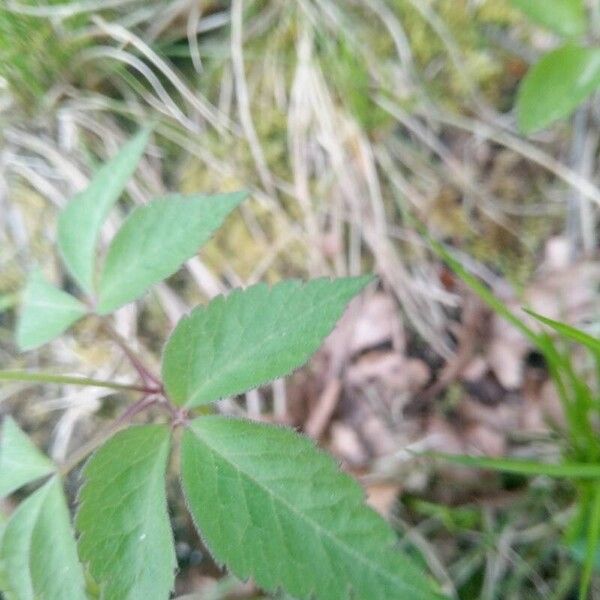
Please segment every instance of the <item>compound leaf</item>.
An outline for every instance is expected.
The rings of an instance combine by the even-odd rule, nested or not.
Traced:
[[[520,87],[517,102],[517,116],[520,129],[525,133],[531,133],[545,127],[556,120],[567,116],[589,96],[600,84],[600,48],[588,48],[569,44],[547,54],[529,70]]]
[[[128,217],[110,245],[100,280],[98,310],[99,314],[106,314],[142,295],[149,287],[174,273],[188,259],[196,253],[198,249],[221,225],[226,217],[246,196],[245,191],[212,196],[173,196],[151,202],[147,205],[136,208]]]
[[[7,523],[0,544],[0,563],[2,563],[8,600],[33,600],[39,598],[46,600],[62,600],[66,598],[77,600],[86,600],[84,573],[78,560],[76,546],[71,527],[68,509],[59,478],[55,476],[20,504]]]
[[[176,562],[166,500],[165,477],[170,445],[170,432],[168,427],[163,425],[133,426],[116,434],[91,457],[83,471],[84,481],[79,498],[80,503],[76,518],[76,527],[80,533],[79,548],[81,559],[89,564],[91,574],[102,589],[102,600],[166,600],[173,585]]]
[[[97,240],[102,226],[111,208],[121,195],[129,179],[134,172],[148,142],[150,129],[143,129],[123,146],[117,155],[103,165],[93,177],[86,189],[75,196],[59,216],[58,227],[58,246],[65,264],[73,277],[85,292],[92,295],[94,288],[95,254]]]
[[[184,433],[182,444],[182,484],[188,505],[200,534],[214,556],[240,578],[251,577],[267,591],[282,588],[296,598],[318,598],[322,600],[392,600],[439,598],[432,583],[407,558],[394,548],[396,535],[380,516],[364,504],[362,490],[354,480],[339,471],[332,458],[316,449],[310,440],[296,434],[288,429],[219,416],[197,417]]]
[[[586,25],[586,18],[583,0],[552,0],[552,3],[547,0],[511,0],[512,4],[519,9],[535,22],[551,30],[560,35],[578,37],[584,33]]]
[[[16,340],[19,347],[23,350],[29,350],[40,346],[57,337],[88,312],[86,307],[71,295],[55,287],[46,281],[40,271],[34,271],[30,276],[23,293],[23,301],[16,330]]]
[[[11,417],[7,415],[3,422],[0,443],[0,498],[4,497],[23,486],[53,472],[55,468],[54,463],[37,449],[27,436],[18,426]]]
[[[353,278],[317,279],[304,284],[295,280],[284,281],[271,287],[261,283],[217,298],[204,307],[199,307],[179,322],[165,348],[162,369],[165,386],[170,397],[176,404],[192,407],[242,392],[281,376],[302,365],[319,346],[341,315],[347,303],[371,280],[370,276]]]

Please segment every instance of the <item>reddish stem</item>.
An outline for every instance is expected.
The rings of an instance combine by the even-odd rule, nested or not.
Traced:
[[[114,427],[118,427],[133,418],[134,416],[153,405],[159,402],[159,398],[154,394],[149,394],[144,396],[139,400],[129,406],[117,420]]]
[[[151,393],[161,393],[163,388],[160,379],[153,374],[146,366],[141,359],[129,346],[125,339],[115,330],[109,322],[102,319],[101,323],[104,329],[107,333],[117,344],[123,351],[134,368]],[[147,384],[155,384],[152,386]]]

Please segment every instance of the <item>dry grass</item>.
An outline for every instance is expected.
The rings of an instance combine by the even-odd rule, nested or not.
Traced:
[[[112,154],[140,123],[155,122],[155,140],[128,190],[130,203],[141,203],[168,190],[214,192],[244,187],[251,189],[253,199],[201,255],[188,262],[186,273],[161,286],[143,303],[118,311],[115,328],[129,339],[141,338],[139,350],[156,362],[161,340],[189,306],[240,285],[287,276],[352,275],[372,269],[398,304],[411,335],[447,360],[456,354],[451,322],[463,300],[440,280],[438,265],[406,217],[416,214],[434,234],[455,244],[466,256],[467,266],[494,286],[525,285],[539,264],[540,248],[548,235],[564,231],[574,260],[596,248],[595,221],[600,195],[593,167],[600,131],[594,109],[583,108],[572,129],[560,126],[532,141],[518,135],[510,107],[518,79],[540,42],[503,0],[421,2],[417,0],[308,0],[218,1],[171,0],[51,3],[41,6],[10,0],[0,10],[0,31],[8,32],[0,46],[0,116],[2,144],[0,151],[0,353],[4,366],[47,365],[100,378],[130,376],[120,354],[89,324],[38,353],[18,357],[11,340],[17,289],[32,266],[39,263],[56,281],[64,277],[53,251],[56,210],[85,185],[95,164]],[[440,559],[427,540],[442,535],[438,513],[414,530],[414,540],[451,593],[483,567],[483,597],[492,598],[507,569],[530,583],[515,583],[514,598],[528,585],[547,598],[547,574],[523,571],[520,543],[538,548],[543,535],[558,535],[559,526],[526,534],[495,520],[501,513],[477,512],[476,535],[496,540],[492,548],[464,533],[472,555]],[[17,386],[2,389],[0,406],[25,406],[28,420],[51,423],[51,432],[43,434],[53,456],[62,461],[118,398],[72,389],[30,390]],[[291,410],[287,387],[278,381],[270,388],[247,394],[244,402],[225,401],[221,409],[261,417],[266,411],[285,421]],[[129,205],[108,222],[100,244],[106,245]],[[18,33],[26,42],[9,52],[7,38]],[[504,278],[484,267],[486,262],[498,266]],[[43,45],[55,38],[58,50]],[[448,508],[449,521],[459,518]]]

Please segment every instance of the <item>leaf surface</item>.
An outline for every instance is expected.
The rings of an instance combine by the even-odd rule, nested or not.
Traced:
[[[314,597],[323,600],[394,600],[439,598],[431,582],[403,555],[395,549],[395,534],[383,519],[364,503],[363,491],[354,480],[339,471],[332,458],[316,449],[310,440],[296,434],[288,429],[218,416],[196,418],[184,433],[182,444],[182,484],[189,508],[200,533],[214,556],[240,578],[253,577],[261,587],[270,591],[281,587],[296,598]]]
[[[0,442],[0,498],[7,496],[24,485],[51,473],[56,469],[54,463],[36,448],[26,434],[22,431],[11,417],[7,416],[3,421]]]
[[[6,593],[8,587],[6,570],[5,569],[4,562],[0,555],[0,593]],[[6,519],[4,514],[0,513],[0,550],[2,547],[2,540],[6,524]]]
[[[84,483],[80,492],[76,526],[81,535],[79,541],[80,556],[89,566],[91,574],[101,587],[103,600],[166,600],[173,585],[176,562],[166,500],[165,477],[170,445],[170,430],[164,425],[132,426],[116,434],[91,457],[84,469]]]
[[[371,280],[370,276],[356,278],[318,279],[304,283],[294,280],[287,280],[271,287],[260,283],[243,290],[235,290],[226,297],[218,297],[205,307],[201,306],[179,322],[165,348],[162,369],[164,383],[169,396],[176,404],[192,407],[242,392],[287,374],[304,363],[317,349],[341,315],[347,303]]]
[[[212,196],[173,196],[153,201],[147,205],[136,208],[128,217],[110,245],[100,280],[98,310],[99,314],[106,314],[142,295],[151,285],[164,279],[178,270],[184,261],[192,257],[221,225],[227,216],[246,196],[245,191]]]
[[[521,84],[517,100],[517,116],[520,129],[525,133],[532,133],[545,127],[558,119],[568,116],[600,85],[600,48],[589,48],[568,44],[547,54],[529,70]]]
[[[32,534],[46,491],[42,488],[32,494],[18,506],[5,527],[0,546],[0,562],[2,566],[6,594],[9,600],[33,600],[34,596],[32,580],[29,565],[29,560]]]
[[[533,21],[551,30],[560,35],[578,37],[584,33],[586,25],[586,17],[583,4],[583,0],[553,0],[550,2],[547,0],[511,0],[512,4],[523,12]]]
[[[111,208],[123,192],[128,181],[134,172],[148,142],[150,129],[143,129],[126,143],[117,154],[96,172],[86,189],[75,196],[60,214],[58,224],[58,246],[65,264],[73,277],[85,292],[91,295],[94,290],[95,258],[96,244],[102,226]]]
[[[8,600],[32,600],[40,598],[47,600],[86,600],[85,582],[82,568],[78,560],[76,546],[71,527],[68,509],[58,477],[54,477],[21,503],[6,525],[0,544],[0,557],[6,580]]]
[[[23,293],[23,300],[16,330],[16,340],[18,345],[23,351],[36,348],[54,339],[87,313],[86,307],[74,297],[48,283],[39,271],[34,271],[30,276]]]

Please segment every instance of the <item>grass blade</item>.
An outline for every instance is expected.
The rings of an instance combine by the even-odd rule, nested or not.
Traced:
[[[433,458],[439,458],[451,462],[469,467],[485,469],[529,476],[537,476],[544,475],[550,477],[576,479],[600,479],[600,464],[586,463],[565,462],[558,464],[552,464],[520,459],[504,458],[498,459],[494,458],[440,453],[429,453],[421,455]]]
[[[590,512],[589,525],[587,535],[586,551],[579,593],[579,599],[584,600],[587,598],[597,554],[600,535],[600,483],[596,483],[593,489],[592,498],[590,504]]]

